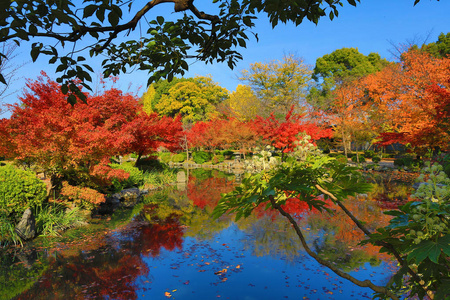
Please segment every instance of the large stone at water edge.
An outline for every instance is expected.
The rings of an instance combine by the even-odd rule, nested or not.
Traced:
[[[185,170],[182,170],[178,172],[177,175],[177,183],[185,183],[187,181],[185,172],[183,171]]]
[[[36,233],[35,226],[35,218],[30,208],[28,208],[24,213],[22,217],[22,218],[18,224],[15,229],[15,232],[18,234],[21,239],[25,240],[29,240],[35,237]]]

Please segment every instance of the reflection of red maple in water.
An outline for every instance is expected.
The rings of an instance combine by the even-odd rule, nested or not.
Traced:
[[[16,299],[47,299],[51,296],[52,299],[89,299],[102,298],[108,296],[117,299],[137,299],[135,280],[140,276],[147,276],[149,272],[147,265],[143,262],[140,256],[129,252],[129,249],[124,249],[119,252],[111,251],[106,255],[93,257],[83,257],[81,256],[73,257],[61,266],[59,259],[53,259],[50,263],[49,270],[53,270],[53,272],[47,272],[40,280],[40,284],[37,284]]]
[[[136,280],[139,276],[148,276],[149,270],[147,264],[142,260],[143,256],[158,256],[162,248],[172,251],[177,248],[181,250],[182,244],[183,231],[175,214],[163,220],[157,220],[157,223],[150,224],[142,222],[137,228],[135,222],[115,232],[126,238],[117,240],[113,237],[113,244],[118,242],[118,246],[105,247],[103,242],[96,250],[88,251],[79,255],[66,257],[60,256],[56,259],[51,259],[48,272],[41,278],[40,282],[16,299],[47,299],[50,295],[56,299],[96,299],[109,297],[115,299],[137,299]],[[80,250],[84,249],[82,244]]]
[[[139,235],[133,242],[138,251],[142,251],[144,255],[155,257],[159,255],[162,248],[170,251],[182,248],[183,239],[182,238],[184,233],[179,223],[177,218],[170,217],[159,224],[151,224],[145,225],[140,228]]]
[[[225,178],[218,178],[214,177],[201,180],[195,177],[191,176],[189,180],[188,187],[188,198],[193,201],[194,205],[202,209],[206,207],[209,209],[213,209],[218,203],[221,197],[221,194],[231,192],[235,186],[235,182],[229,180]]]

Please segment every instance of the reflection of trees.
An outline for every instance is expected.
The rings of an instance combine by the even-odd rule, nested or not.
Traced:
[[[361,246],[357,244],[365,238],[364,234],[352,223],[350,219],[345,217],[343,210],[335,210],[335,215],[324,214],[318,213],[310,215],[307,219],[302,222],[302,226],[310,228],[308,237],[312,244],[315,252],[335,264],[340,268],[346,271],[352,270],[366,262],[370,262],[373,266],[379,264],[381,260],[387,260],[388,256],[379,252],[379,248],[374,246]],[[360,220],[365,223],[366,227],[372,230],[378,227],[383,227],[388,224],[389,216],[382,214],[382,210],[378,207],[375,201],[350,198],[346,203],[347,208]]]
[[[4,252],[0,250],[0,299],[11,299],[17,295],[27,290],[36,283],[48,267],[48,265],[43,255],[36,252],[35,251],[23,250],[13,254]],[[40,263],[35,263],[36,260],[40,260]]]
[[[31,289],[21,295],[16,299],[47,299],[50,294],[53,299],[80,299],[109,297],[115,299],[137,299],[137,285],[136,281],[139,276],[148,276],[149,270],[142,258],[146,256],[158,256],[162,248],[170,251],[182,247],[183,228],[179,224],[178,215],[174,214],[164,219],[159,218],[156,213],[156,205],[144,206],[140,213],[130,224],[110,233],[99,243],[99,247],[95,248],[91,240],[79,245],[77,256],[72,249],[67,256],[64,251],[59,253],[49,259],[49,269],[42,277],[39,283],[34,285]],[[93,250],[84,251],[89,248]]]
[[[237,224],[239,228],[251,237],[240,241],[244,244],[244,248],[248,250],[252,250],[254,256],[271,256],[275,258],[284,257],[289,261],[291,261],[300,254],[302,247],[297,236],[288,222],[278,214],[274,218],[271,214],[258,216],[252,215],[244,219],[239,220]]]

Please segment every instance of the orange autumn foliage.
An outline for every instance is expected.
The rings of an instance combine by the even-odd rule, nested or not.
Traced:
[[[365,88],[366,97],[372,101],[378,111],[385,116],[384,120],[389,123],[384,125],[386,135],[381,134],[382,141],[380,143],[384,145],[399,142],[423,149],[440,147],[442,149],[447,149],[450,141],[450,135],[447,126],[442,126],[443,115],[448,117],[448,95],[448,91],[450,87],[450,57],[444,58],[436,58],[422,52],[412,50],[403,54],[401,63],[390,66],[377,73],[367,76],[362,82]]]

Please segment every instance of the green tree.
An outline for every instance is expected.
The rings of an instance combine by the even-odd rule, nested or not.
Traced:
[[[334,51],[321,57],[316,60],[316,65],[313,72],[313,79],[317,82],[316,86],[311,88],[308,98],[309,103],[317,108],[325,110],[329,109],[333,102],[333,98],[330,92],[335,89],[337,85],[339,85],[346,81],[351,81],[372,73],[379,71],[390,63],[386,59],[381,58],[379,54],[375,53],[371,53],[367,56],[359,52],[357,48],[343,48]]]
[[[355,6],[361,0],[326,0],[298,1],[218,0],[206,6],[207,12],[197,9],[198,0],[155,0],[147,2],[124,0],[107,1],[97,0],[76,1],[72,0],[59,1],[53,0],[15,0],[13,1],[0,1],[0,42],[12,40],[20,44],[23,41],[32,41],[30,56],[34,62],[40,54],[49,56],[49,64],[56,64],[56,70],[59,75],[57,82],[62,84],[62,92],[69,94],[68,101],[74,102],[85,97],[73,80],[78,77],[86,88],[91,80],[92,68],[85,61],[86,57],[101,55],[104,59],[102,64],[103,73],[106,77],[135,69],[146,70],[150,73],[149,83],[161,78],[171,79],[178,74],[182,75],[190,68],[187,61],[226,62],[231,69],[242,56],[239,52],[239,48],[246,47],[246,43],[255,26],[254,19],[260,16],[267,16],[273,28],[280,22],[285,23],[290,22],[299,25],[305,18],[317,24],[322,17],[333,19],[338,15],[338,10],[345,2]],[[139,38],[122,39],[118,37],[136,30],[140,31]],[[173,3],[176,14],[159,9],[169,2]],[[3,72],[0,76],[0,82],[6,83]],[[0,53],[0,58],[4,59],[4,53]],[[421,0],[413,0],[416,5]]]
[[[444,58],[450,55],[450,32],[446,34],[442,33],[440,34],[437,41],[435,42],[424,45],[422,45],[421,50],[422,50],[438,58]]]
[[[146,96],[153,94],[153,100],[148,97],[144,99],[144,106],[148,111],[150,106],[152,111],[159,114],[172,117],[181,116],[184,124],[205,120],[209,120],[220,115],[215,107],[228,98],[228,91],[215,83],[210,77],[199,77],[184,79],[177,79],[171,82],[165,81],[161,81],[150,86]]]
[[[247,83],[260,101],[262,110],[260,112],[261,115],[266,116],[273,112],[277,115],[286,115],[293,105],[296,113],[301,111],[302,103],[304,101],[312,72],[310,66],[306,65],[301,58],[291,55],[285,55],[282,60],[274,60],[267,63],[262,63],[258,62],[250,65],[249,69],[241,71],[241,75],[240,80]]]

